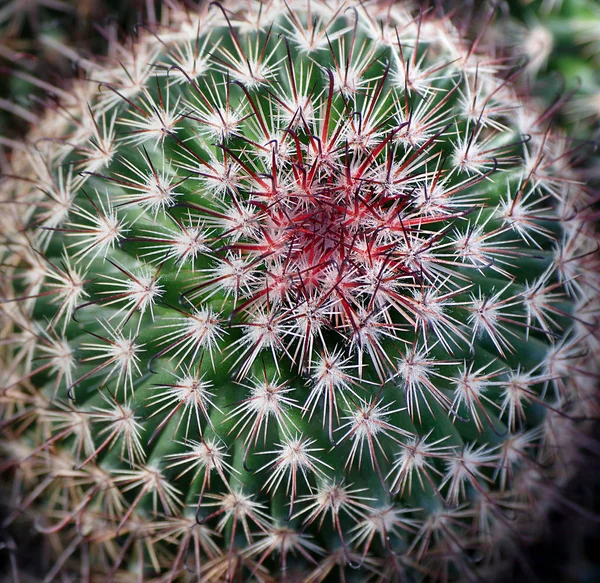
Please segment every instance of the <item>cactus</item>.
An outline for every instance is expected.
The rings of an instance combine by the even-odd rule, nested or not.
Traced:
[[[84,580],[229,581],[440,581],[485,579],[514,556],[521,541],[535,537],[589,441],[585,420],[597,414],[598,237],[593,224],[592,197],[572,167],[570,141],[550,129],[547,116],[514,92],[512,63],[481,50],[479,37],[469,43],[438,11],[415,11],[409,4],[234,0],[191,8],[168,3],[160,26],[115,49],[116,58],[86,63],[88,80],[75,80],[12,154],[10,171],[2,178],[1,383],[3,466],[12,479],[10,525],[30,521],[47,540],[55,557],[45,581],[67,574]]]

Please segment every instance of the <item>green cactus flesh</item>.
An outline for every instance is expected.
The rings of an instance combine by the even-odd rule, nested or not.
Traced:
[[[85,580],[432,581],[476,579],[510,558],[519,542],[534,536],[578,460],[586,436],[580,420],[594,414],[598,308],[597,237],[590,219],[590,196],[570,165],[570,142],[548,130],[547,117],[512,90],[510,65],[466,41],[443,15],[414,12],[404,4],[274,1],[206,5],[196,11],[170,5],[156,31],[141,28],[135,41],[118,47],[114,59],[82,64],[87,77],[61,93],[13,156],[1,184],[2,276],[2,454],[13,483],[9,524],[30,516],[56,554],[47,581],[67,572]]]

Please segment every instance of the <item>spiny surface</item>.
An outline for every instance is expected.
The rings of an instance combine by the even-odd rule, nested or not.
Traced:
[[[38,529],[51,539],[57,558],[47,580],[79,568],[81,579],[233,580],[457,580],[497,568],[523,536],[533,536],[587,440],[577,421],[596,411],[597,236],[588,218],[591,198],[570,167],[570,145],[547,129],[547,116],[514,94],[510,65],[461,38],[446,18],[412,11],[407,4],[272,1],[166,9],[162,26],[117,49],[118,60],[86,64],[88,81],[76,82],[13,154],[11,173],[2,180],[2,371],[3,455],[14,479],[14,520],[33,511]]]

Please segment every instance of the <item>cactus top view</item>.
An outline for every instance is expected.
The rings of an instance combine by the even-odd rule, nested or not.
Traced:
[[[483,581],[538,533],[587,444],[586,420],[597,415],[599,257],[593,197],[572,166],[585,149],[550,129],[550,117],[514,89],[515,63],[495,55],[478,37],[463,38],[447,16],[406,3],[305,0],[232,1],[191,7],[168,2],[160,26],[139,26],[135,39],[113,48],[111,58],[78,62],[84,74],[66,89],[57,89],[43,116],[11,154],[9,171],[0,179],[0,460],[9,482],[7,527],[26,523],[46,539],[54,557],[44,581],[73,577],[79,581]]]

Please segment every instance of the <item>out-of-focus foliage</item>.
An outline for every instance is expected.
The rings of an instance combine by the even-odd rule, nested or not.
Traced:
[[[600,115],[600,3],[596,0],[510,0],[510,20],[504,21],[500,29],[509,41],[514,52],[523,55],[527,60],[527,69],[536,94],[549,105],[558,95],[567,94],[571,97],[559,111],[562,123],[569,126],[569,130],[580,138],[590,138],[598,135]]]

